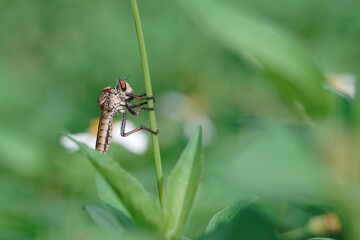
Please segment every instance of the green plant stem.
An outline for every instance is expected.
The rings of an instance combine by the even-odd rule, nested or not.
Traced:
[[[136,0],[130,0],[133,12],[136,29],[139,45],[145,84],[146,94],[149,97],[153,95],[151,84],[149,68],[144,39],[138,7]],[[156,174],[159,194],[160,202],[162,209],[165,209],[165,195],[163,174],[159,144],[158,135],[151,134],[152,138],[153,151],[155,164]],[[156,131],[157,129],[155,111],[149,111],[149,116],[150,126],[151,130]],[[148,100],[148,107],[151,108],[155,105],[153,100]]]

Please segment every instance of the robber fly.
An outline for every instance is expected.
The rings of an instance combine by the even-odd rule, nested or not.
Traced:
[[[120,133],[122,137],[128,136],[140,130],[144,130],[157,135],[159,131],[154,131],[141,125],[129,132],[125,133],[126,117],[126,109],[130,113],[134,115],[138,115],[142,110],[154,110],[154,108],[141,107],[148,102],[143,102],[139,104],[135,105],[130,103],[133,99],[144,100],[150,99],[154,99],[154,97],[145,97],[146,94],[138,95],[140,96],[134,94],[132,89],[126,80],[118,79],[118,84],[115,88],[109,87],[104,88],[101,92],[98,99],[98,106],[102,111],[99,122],[97,135],[96,146],[96,150],[102,153],[106,153],[109,148],[111,142],[112,134],[112,125],[113,117],[117,114],[122,114],[121,132]],[[136,111],[133,109],[138,107],[140,108]]]

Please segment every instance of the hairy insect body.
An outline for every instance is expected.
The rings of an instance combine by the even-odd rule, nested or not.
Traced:
[[[101,92],[98,99],[98,104],[99,108],[106,111],[110,113],[114,116],[117,113],[123,112],[125,111],[122,106],[125,106],[126,102],[126,98],[120,96],[115,88],[107,87],[106,86]]]
[[[155,110],[152,108],[141,108],[136,112],[132,109],[140,106],[145,104],[146,102],[141,103],[137,105],[128,104],[135,98],[140,100],[149,99],[153,99],[153,97],[140,97],[145,95],[138,96],[134,94],[132,89],[126,81],[119,79],[118,82],[118,86],[114,88],[110,87],[104,88],[101,92],[98,99],[98,105],[102,112],[100,118],[98,129],[96,144],[96,148],[99,152],[104,153],[108,150],[111,142],[112,134],[112,123],[113,117],[117,114],[121,113],[123,116],[121,127],[121,136],[125,137],[131,134],[140,130],[145,130],[152,133],[157,134],[158,131],[155,132],[146,127],[140,126],[133,130],[125,134],[126,114],[125,109],[127,109],[131,114],[136,115],[142,110]]]
[[[96,145],[96,149],[100,152],[105,153],[109,148],[111,142],[112,136],[112,125],[113,117],[118,113],[125,113],[125,109],[122,107],[126,104],[126,100],[118,94],[116,88],[106,87],[101,92],[98,99],[98,106],[102,111],[99,122],[97,137]]]
[[[112,124],[113,116],[111,112],[103,111],[101,115],[99,123],[97,136],[96,149],[100,152],[105,153],[109,148],[111,142],[112,136]]]

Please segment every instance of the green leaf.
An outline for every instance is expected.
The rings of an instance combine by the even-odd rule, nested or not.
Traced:
[[[167,188],[167,203],[165,211],[166,227],[167,225],[166,234],[169,239],[178,239],[183,231],[190,211],[192,206],[193,202],[200,178],[203,164],[202,157],[202,129],[200,125],[196,130],[188,144],[179,159],[175,167],[169,176]]]
[[[252,198],[247,198],[239,201],[234,204],[233,205],[222,210],[214,215],[207,226],[206,233],[208,233],[216,229],[219,225],[231,223],[233,221],[240,215],[242,211],[252,204],[257,198],[258,197],[250,197]]]
[[[101,174],[97,173],[95,179],[96,185],[98,192],[100,198],[104,204],[106,208],[114,214],[125,228],[132,229],[136,228],[128,212],[114,191]]]
[[[164,224],[164,218],[159,206],[155,201],[153,195],[146,191],[139,181],[129,173],[122,168],[115,162],[111,160],[104,155],[95,150],[91,149],[84,144],[80,143],[68,136],[71,140],[75,142],[92,163],[99,172],[107,181],[126,208],[134,220],[137,227],[153,232],[162,233]]]
[[[233,219],[229,223],[225,223],[221,224],[213,231],[200,238],[202,240],[232,239],[239,239],[243,240],[252,239],[259,239],[274,240],[278,239],[275,231],[273,227],[270,222],[266,219],[260,211],[256,210],[251,207],[249,207],[242,210],[241,214],[235,215]]]
[[[96,174],[95,181],[99,196],[102,201],[107,204],[111,205],[116,208],[123,212],[127,215],[129,215],[129,214],[123,204],[114,191],[108,183],[101,174],[97,173]]]
[[[310,238],[307,240],[335,240],[332,238]]]
[[[212,178],[214,182],[211,187],[217,189],[221,189],[221,194],[228,198],[234,198],[245,192],[252,195],[261,195],[276,199],[290,199],[295,202],[306,204],[317,202],[325,202],[330,204],[329,199],[331,195],[330,177],[319,159],[313,153],[311,148],[306,144],[311,138],[299,134],[299,132],[306,133],[309,131],[309,127],[300,127],[295,131],[293,126],[289,127],[284,124],[280,124],[275,121],[266,121],[258,122],[255,128],[259,130],[254,138],[250,138],[250,144],[238,144],[245,140],[243,136],[219,143],[217,147],[211,154],[212,160],[206,166],[206,172],[211,172],[213,176],[208,176],[204,179]],[[214,160],[222,158],[221,165]]]
[[[310,238],[307,240],[333,240],[335,239],[329,238],[321,238],[317,237],[315,238]]]
[[[181,240],[191,240],[191,239],[185,236],[181,236],[180,239]]]
[[[123,227],[122,226],[115,216],[103,209],[95,206],[86,206],[83,208],[85,208],[92,218],[103,230],[108,231],[123,231]]]
[[[324,89],[323,85],[325,81],[322,73],[303,47],[285,32],[271,24],[263,19],[254,16],[242,10],[238,7],[218,1],[208,0],[178,0],[183,9],[212,37],[224,46],[232,51],[241,57],[248,59],[271,79],[276,87],[294,103],[300,102],[305,108],[306,112],[310,115],[320,115],[328,112],[328,92]]]

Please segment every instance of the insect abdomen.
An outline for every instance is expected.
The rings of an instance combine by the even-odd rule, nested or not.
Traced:
[[[109,112],[103,111],[100,118],[98,129],[96,144],[96,148],[99,152],[103,153],[107,152],[108,149],[111,142],[112,134],[112,121],[113,117],[111,113]]]

